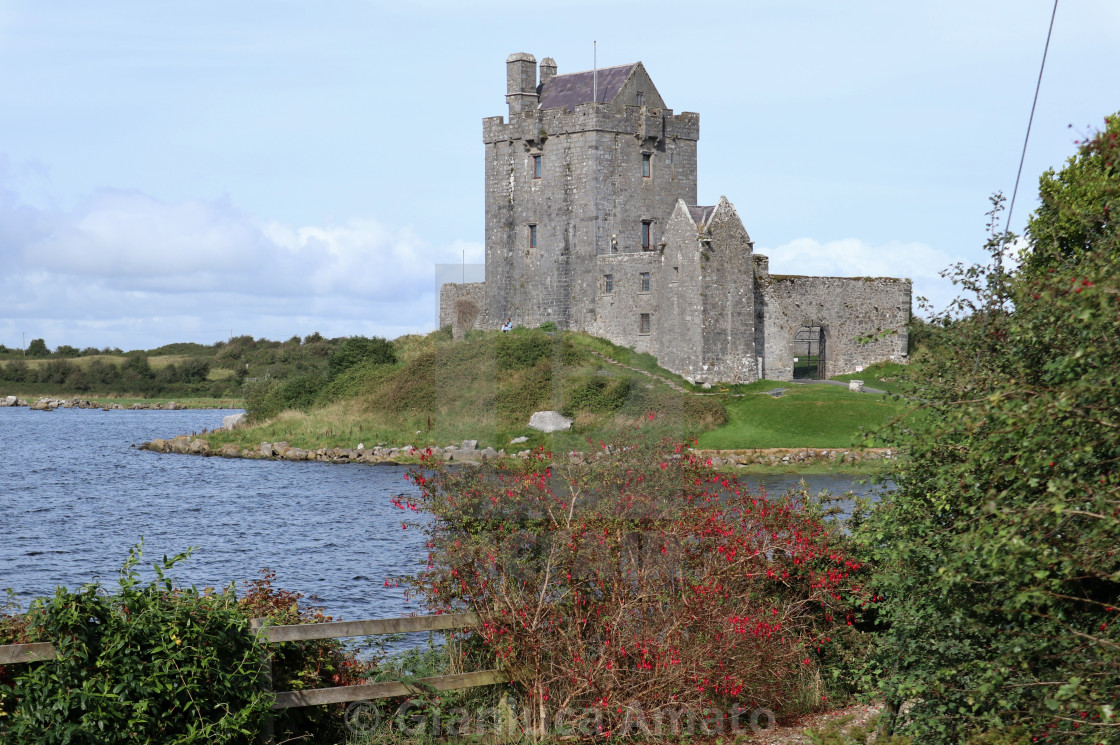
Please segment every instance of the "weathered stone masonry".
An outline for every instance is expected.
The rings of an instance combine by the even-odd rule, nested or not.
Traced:
[[[494,329],[509,317],[518,325],[535,326],[550,320],[563,329],[583,330],[657,356],[662,366],[698,381],[748,382],[759,378],[788,379],[793,375],[794,339],[809,326],[825,338],[825,354],[819,362],[821,374],[841,374],[884,359],[905,360],[911,284],[905,279],[770,277],[765,256],[753,255],[753,243],[731,203],[724,198],[715,206],[696,206],[698,114],[669,110],[641,63],[559,75],[555,61],[545,57],[538,68],[534,56],[518,52],[507,59],[507,117],[484,118],[486,234],[486,282],[442,287],[440,324],[463,325]]]

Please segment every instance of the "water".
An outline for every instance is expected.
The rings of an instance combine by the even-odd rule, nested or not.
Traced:
[[[56,586],[75,588],[99,576],[106,585],[114,584],[129,548],[143,537],[145,557],[151,561],[197,546],[191,558],[176,567],[172,575],[180,584],[219,587],[256,578],[263,567],[276,571],[275,587],[317,595],[328,614],[349,619],[402,615],[419,610],[405,601],[402,587],[384,587],[387,579],[417,570],[426,556],[420,530],[401,530],[402,511],[392,506],[390,496],[409,490],[402,466],[351,466],[228,459],[151,453],[130,447],[147,440],[219,427],[228,410],[138,411],[62,410],[36,413],[25,408],[0,408],[0,588],[11,587],[21,600],[52,594]]]
[[[257,578],[264,567],[276,572],[275,587],[317,596],[328,614],[343,619],[379,618],[424,611],[415,602],[407,603],[402,587],[385,586],[386,580],[420,570],[426,559],[422,532],[401,529],[402,511],[392,506],[390,496],[410,491],[403,467],[244,460],[150,453],[131,447],[144,441],[219,427],[228,410],[140,411],[63,410],[36,413],[24,408],[3,408],[0,419],[0,588],[11,587],[25,606],[31,598],[52,594],[58,585],[74,589],[96,578],[112,588],[129,548],[144,538],[145,563],[195,547],[192,557],[176,567],[171,576],[183,585],[220,587]],[[805,476],[814,489],[869,491],[847,477]],[[798,475],[777,475],[743,479],[776,494],[801,481]]]

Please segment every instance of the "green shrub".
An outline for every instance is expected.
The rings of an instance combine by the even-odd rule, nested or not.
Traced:
[[[212,594],[174,587],[164,574],[188,554],[155,563],[156,581],[142,585],[137,567],[142,555],[140,547],[133,549],[121,572],[117,594],[108,595],[98,582],[72,592],[60,588],[52,598],[36,601],[29,612],[30,633],[36,640],[54,643],[59,659],[28,665],[16,681],[17,706],[2,740],[13,745],[50,745],[54,743],[195,743],[250,743],[271,703],[261,690],[259,678],[263,654],[231,592]]]
[[[354,336],[346,339],[330,353],[327,359],[327,374],[328,380],[333,379],[346,370],[358,364],[391,365],[397,363],[397,357],[392,343],[381,337],[372,337]]]
[[[547,321],[538,325],[538,329],[547,332],[556,332],[558,328],[556,323],[551,321]]]
[[[278,692],[350,685],[362,682],[377,669],[376,662],[362,662],[357,659],[355,651],[336,638],[268,645],[272,669],[272,688]],[[247,619],[267,619],[268,625],[292,625],[331,622],[333,617],[324,614],[321,607],[306,603],[303,595],[274,587],[275,573],[264,569],[259,579],[249,582],[237,606]],[[273,728],[274,742],[295,742],[318,745],[332,745],[344,741],[347,733],[344,704],[286,709],[276,713]]]
[[[727,410],[719,399],[713,396],[689,396],[684,399],[682,406],[683,419],[688,426],[695,431],[718,428],[728,423],[729,417]]]
[[[569,417],[575,412],[582,410],[597,414],[609,414],[621,410],[631,392],[631,380],[627,375],[581,374],[568,377],[564,382],[564,392],[562,412]]]
[[[30,382],[34,382],[37,378],[36,372],[24,361],[16,359],[0,367],[0,380],[19,383]]]
[[[273,417],[283,411],[291,409],[306,410],[313,405],[322,387],[321,378],[316,374],[298,376],[287,380],[260,383],[250,388],[246,394],[246,412],[252,421],[262,421]]]
[[[531,330],[517,329],[513,331],[500,334],[496,339],[496,366],[498,370],[509,370],[530,367],[542,359],[551,357],[555,340],[547,333],[540,330]]]
[[[348,368],[327,382],[318,392],[316,402],[320,406],[333,401],[349,398],[364,398],[371,395],[376,388],[390,378],[397,371],[394,366],[366,360]]]
[[[874,588],[881,596],[882,635],[868,659],[868,675],[890,699],[913,699],[903,731],[924,743],[958,743],[981,731],[1015,742],[1011,727],[1022,727],[1039,740],[1090,745],[1114,738],[1120,706],[1120,629],[1116,612],[1120,595],[1120,520],[1119,429],[1115,413],[1120,410],[1120,232],[1107,212],[1120,192],[1120,174],[1113,165],[1120,156],[1120,118],[1111,119],[1110,130],[1083,147],[1058,180],[1085,198],[1054,205],[1044,187],[1044,204],[1031,224],[1032,247],[1019,267],[1008,271],[1000,260],[1014,236],[994,231],[988,246],[993,261],[987,266],[956,269],[955,279],[966,291],[959,304],[936,319],[934,340],[913,371],[922,414],[892,428],[888,441],[909,453],[892,474],[898,487],[857,531],[877,565]],[[996,197],[991,223],[996,226],[1001,198]],[[1109,152],[1105,163],[1091,163],[1101,151]],[[1092,177],[1076,181],[1084,166]],[[1054,186],[1053,173],[1042,184]]]
[[[534,366],[508,375],[500,384],[496,399],[496,411],[500,424],[509,427],[525,426],[525,416],[535,411],[550,408],[552,397],[552,366],[550,360],[541,360]]]

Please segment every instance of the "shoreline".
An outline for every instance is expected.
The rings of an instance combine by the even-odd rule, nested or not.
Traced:
[[[213,449],[205,436],[182,435],[169,439],[157,438],[134,447],[156,453],[295,462],[308,461],[336,464],[409,465],[418,463],[425,454],[443,461],[478,466],[485,460],[500,458],[528,460],[535,451],[523,450],[507,453],[504,449],[478,448],[473,441],[465,441],[462,446],[437,447],[405,445],[397,447],[384,446],[344,448],[340,447],[306,449],[291,446],[288,442],[263,442],[254,448],[228,443]],[[871,466],[867,471],[878,470],[883,462],[897,459],[902,455],[895,448],[759,448],[734,450],[693,450],[700,458],[707,459],[712,468],[739,471],[747,470],[776,471],[784,468],[797,472],[814,473],[814,466],[827,466],[816,472],[829,473],[843,470],[854,473]],[[566,453],[553,453],[553,460],[580,466],[602,458],[602,453],[586,453],[574,450]]]
[[[52,411],[56,409],[100,409],[104,411],[119,410],[124,411],[147,410],[198,410],[202,409],[225,410],[242,408],[232,401],[217,399],[202,401],[195,399],[184,402],[149,400],[102,398],[86,398],[80,397],[60,398],[41,396],[33,401],[13,395],[0,397],[0,408],[26,408],[39,411]],[[121,403],[122,400],[133,402],[130,404]]]

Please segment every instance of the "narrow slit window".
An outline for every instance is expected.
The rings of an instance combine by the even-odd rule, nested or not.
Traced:
[[[643,178],[651,178],[651,161],[652,155],[649,153],[642,153],[642,164],[641,166]]]
[[[613,294],[613,274],[605,274],[603,277],[604,294]]]
[[[641,91],[636,91],[636,105],[640,107],[644,105],[644,93]]]
[[[533,165],[533,179],[539,179],[542,177],[542,155],[532,155]]]
[[[650,291],[650,272],[640,272],[640,292],[647,293]]]
[[[538,226],[535,224],[529,224],[529,248],[536,248],[538,244]]]
[[[641,245],[643,250],[647,251],[651,249],[651,221],[642,221],[641,226]]]
[[[641,313],[639,316],[639,334],[649,334],[651,330],[651,321],[649,313]]]

